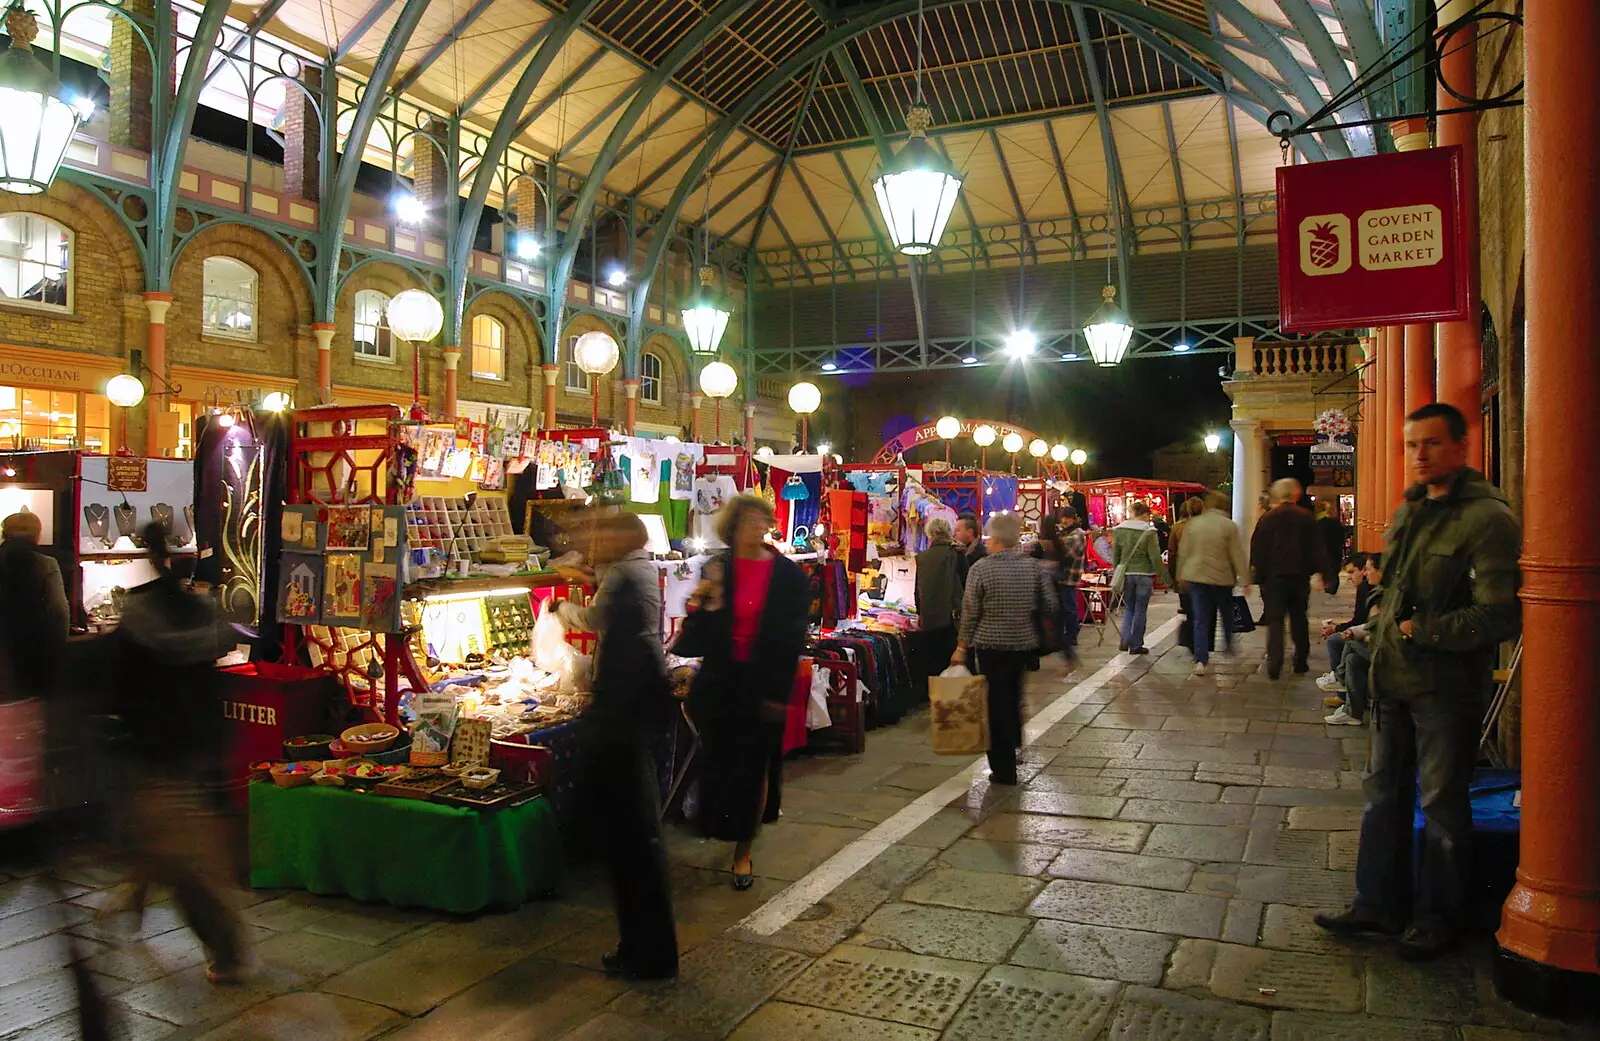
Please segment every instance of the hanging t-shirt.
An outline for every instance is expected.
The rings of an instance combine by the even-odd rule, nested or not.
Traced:
[[[703,457],[703,446],[696,444],[681,444],[665,443],[663,451],[669,451],[672,464],[670,492],[670,498],[674,500],[687,501],[692,500],[695,478],[695,470]]]
[[[693,504],[695,519],[693,526],[695,536],[705,540],[711,545],[720,546],[721,542],[715,531],[715,516],[722,506],[737,493],[737,486],[731,477],[727,476],[700,477],[695,481]]]
[[[626,438],[613,450],[619,466],[626,466],[624,471],[629,487],[629,501],[641,504],[656,504],[660,498],[660,461],[657,456],[657,443],[642,438]]]

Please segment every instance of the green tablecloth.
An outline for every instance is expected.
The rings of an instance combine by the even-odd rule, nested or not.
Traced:
[[[358,899],[467,914],[491,906],[514,906],[554,891],[560,881],[562,856],[555,814],[543,796],[517,807],[485,812],[317,786],[283,789],[267,783],[250,784],[250,827],[251,884],[258,888],[302,888],[318,894],[347,894]]]

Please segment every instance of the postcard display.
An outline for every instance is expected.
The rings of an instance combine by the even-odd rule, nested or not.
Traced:
[[[392,634],[401,630],[401,606],[406,548],[405,507],[370,504],[342,505],[286,505],[280,522],[281,548],[279,573],[278,620],[299,625],[324,625]]]

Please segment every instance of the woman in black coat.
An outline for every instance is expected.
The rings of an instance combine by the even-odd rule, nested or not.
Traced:
[[[735,843],[732,868],[733,888],[744,891],[754,883],[750,848],[761,821],[775,819],[781,781],[781,746],[789,696],[806,642],[810,595],[808,583],[800,568],[764,542],[775,521],[771,508],[761,497],[747,494],[733,497],[716,517],[718,534],[731,550],[707,563],[690,606],[695,609],[673,651],[704,660],[691,690],[689,708],[701,738],[700,824],[709,837]]]

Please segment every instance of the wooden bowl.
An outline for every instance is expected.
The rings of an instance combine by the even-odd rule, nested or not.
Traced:
[[[365,755],[389,750],[400,738],[400,729],[387,723],[368,723],[352,727],[344,731],[339,738],[352,755]]]
[[[474,766],[460,772],[460,781],[465,787],[473,789],[484,789],[495,783],[499,777],[500,773],[499,769],[479,766]]]
[[[329,747],[335,739],[332,735],[320,734],[293,736],[284,742],[285,758],[291,761],[318,760],[329,758]]]
[[[308,765],[297,763],[275,764],[271,769],[270,774],[274,783],[281,788],[293,788],[313,783],[316,773],[321,771],[311,769]]]

